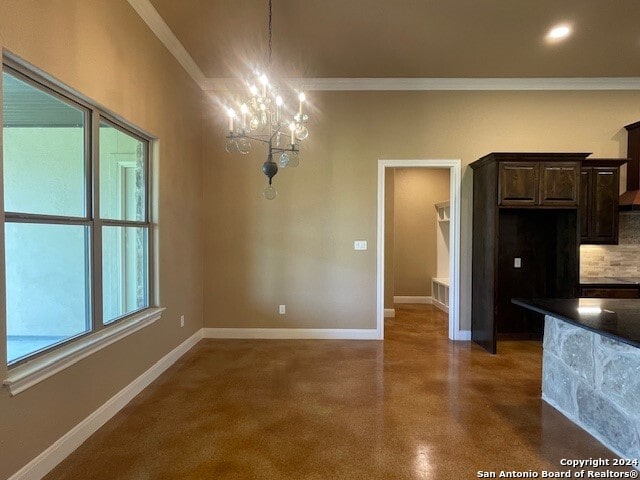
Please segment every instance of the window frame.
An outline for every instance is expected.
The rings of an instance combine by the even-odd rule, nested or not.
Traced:
[[[92,269],[95,290],[102,293],[91,303],[94,308],[93,321],[100,325],[95,325],[96,330],[106,328],[125,318],[151,307],[154,296],[153,285],[153,273],[152,234],[150,194],[151,183],[150,174],[150,146],[151,140],[131,130],[103,111],[95,111],[92,120],[92,134],[94,138],[93,163],[93,194],[94,238],[92,244],[94,248]],[[147,268],[147,293],[148,305],[110,320],[107,324],[104,323],[103,297],[102,254],[103,237],[102,233],[105,227],[135,227],[146,228],[147,234],[147,256],[146,260]],[[99,130],[102,122],[142,142],[144,163],[143,172],[145,188],[144,209],[144,220],[142,221],[124,219],[120,220],[103,218],[100,211],[100,173]],[[96,232],[101,232],[97,236]]]
[[[154,227],[152,220],[152,147],[153,137],[99,105],[84,98],[76,92],[4,52],[0,73],[6,73],[31,86],[84,113],[84,217],[64,216],[3,211],[2,228],[7,223],[26,223],[46,225],[54,224],[83,226],[88,229],[86,252],[87,260],[85,279],[88,288],[87,317],[88,331],[76,335],[12,361],[5,357],[4,362],[9,377],[4,383],[11,387],[13,371],[23,376],[22,370],[35,370],[27,365],[54,356],[61,360],[77,358],[79,354],[87,356],[79,350],[86,349],[93,351],[103,347],[122,337],[124,332],[132,333],[158,319],[164,309],[157,306],[156,300],[154,262],[155,254]],[[146,229],[146,273],[147,305],[111,320],[105,324],[103,320],[102,242],[104,226],[139,227]],[[141,142],[143,146],[144,208],[144,221],[104,219],[100,214],[100,126],[102,122]],[[113,330],[114,339],[109,340],[109,329]],[[2,152],[0,150],[0,168],[3,168]],[[6,328],[3,340],[7,346]],[[8,320],[5,309],[4,315],[5,325]],[[0,192],[4,195],[4,182]]]

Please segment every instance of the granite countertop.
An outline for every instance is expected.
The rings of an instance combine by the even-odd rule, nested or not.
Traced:
[[[538,299],[512,299],[513,303],[534,311],[561,319],[573,324],[636,347],[640,348],[640,299],[613,299],[597,298],[553,299],[542,298]]]

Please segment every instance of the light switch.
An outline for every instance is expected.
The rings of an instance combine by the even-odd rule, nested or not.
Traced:
[[[514,268],[521,268],[521,258],[517,257],[515,258],[514,259]]]
[[[354,241],[354,250],[367,250],[367,241]]]

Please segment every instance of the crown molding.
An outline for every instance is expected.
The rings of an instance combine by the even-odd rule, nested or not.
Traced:
[[[311,78],[283,79],[284,82],[299,86],[306,91],[507,91],[584,90],[640,90],[640,77],[598,77],[590,78],[582,77],[568,78],[561,78]],[[238,80],[229,78],[206,78],[202,85],[203,90],[210,91],[232,91],[244,88]]]
[[[640,77],[606,77],[544,78],[537,78],[290,78],[283,81],[306,91],[508,91],[583,90],[640,90]],[[163,19],[149,0],[127,0],[138,14],[202,90],[223,92],[240,90],[245,88],[239,80],[230,78],[207,78]]]
[[[149,0],[128,0],[129,3],[157,37],[165,46],[196,83],[204,90],[205,76],[196,63]]]

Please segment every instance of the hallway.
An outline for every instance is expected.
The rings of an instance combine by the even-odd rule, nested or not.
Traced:
[[[567,471],[560,459],[613,458],[612,453],[540,399],[541,344],[533,342],[502,342],[499,355],[489,355],[473,343],[452,343],[446,338],[447,315],[429,305],[396,305],[396,317],[386,320],[385,341],[240,340],[203,340],[45,478],[50,479],[252,479],[477,479],[477,471]]]

